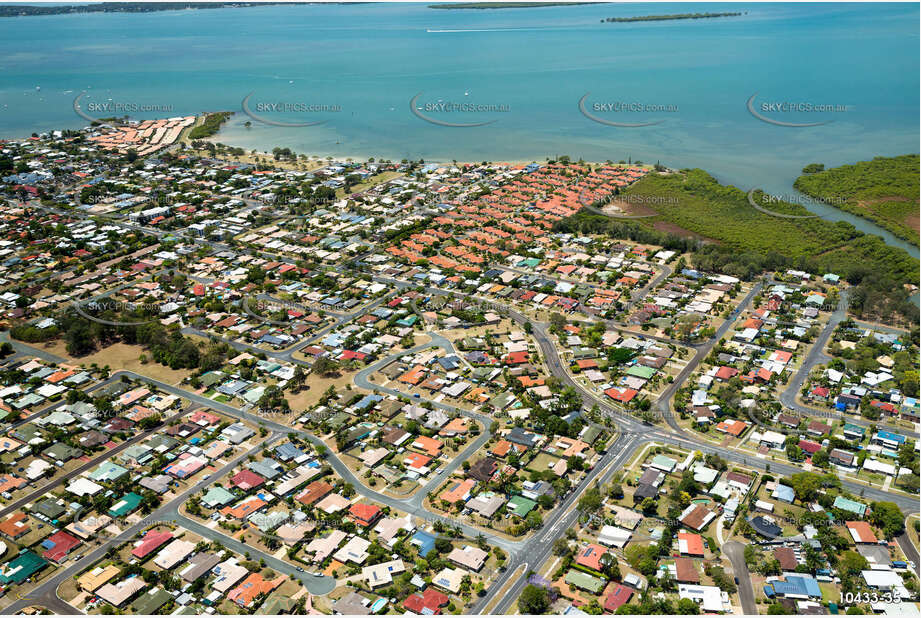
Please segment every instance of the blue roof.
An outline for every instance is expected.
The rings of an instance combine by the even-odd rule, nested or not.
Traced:
[[[821,598],[822,594],[817,581],[812,576],[802,575],[788,575],[785,581],[776,581],[772,582],[775,592],[779,595],[791,595],[817,597]]]
[[[794,595],[799,596],[806,596],[806,588],[797,580],[792,580],[790,581],[776,581],[772,582],[773,588],[776,594],[782,596],[790,596]]]
[[[795,493],[792,487],[784,485],[778,484],[774,492],[778,498],[787,501],[792,502],[795,497]]]
[[[887,431],[877,431],[877,437],[886,440],[896,442],[900,444],[904,443],[906,439],[905,436],[891,432]]]
[[[331,333],[324,338],[322,342],[323,345],[328,347],[337,348],[341,346],[344,342],[344,338],[341,334],[337,333]]]
[[[450,356],[438,358],[437,363],[443,367],[447,371],[451,371],[456,368],[460,366],[460,361],[456,355],[450,355]]]
[[[420,556],[426,556],[435,546],[436,537],[426,532],[419,530],[411,537],[411,541],[420,546]]]
[[[294,459],[304,455],[303,451],[291,443],[289,441],[274,448],[275,453],[281,457],[290,459]]]
[[[376,403],[383,400],[383,396],[372,394],[367,395],[357,403],[355,404],[355,408],[362,410],[370,406],[372,406]]]

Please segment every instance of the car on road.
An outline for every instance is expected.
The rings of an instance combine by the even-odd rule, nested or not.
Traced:
[[[296,571],[301,572],[305,572],[305,570],[301,567],[296,567]]]

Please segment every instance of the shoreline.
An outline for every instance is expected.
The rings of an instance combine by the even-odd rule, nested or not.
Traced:
[[[240,149],[244,151],[243,158],[236,158],[237,162],[256,166],[255,157],[261,158],[264,163],[288,170],[309,172],[324,165],[331,160],[361,163],[368,162],[369,157],[362,157],[339,154],[320,154],[295,153],[307,155],[309,159],[294,161],[275,161],[273,153],[257,148],[247,148],[243,146],[222,142],[228,136],[224,131],[227,126],[226,121],[214,135],[195,140],[204,142],[221,143],[228,148]],[[829,222],[844,221],[853,226],[862,234],[881,237],[886,245],[902,250],[915,260],[919,259],[918,247],[898,237],[869,219],[832,206],[817,205],[808,209],[824,220]],[[492,161],[493,164],[503,164],[514,167],[535,163],[541,165],[547,164],[548,156],[540,158],[521,158]],[[199,156],[209,156],[191,149],[191,140],[184,136],[170,148],[159,152],[180,153],[183,146]],[[446,159],[421,159],[427,164],[437,164],[441,166],[453,165],[455,161]],[[607,164],[607,160],[603,161],[582,160],[583,163],[594,166]],[[400,163],[405,159],[382,157],[385,162]],[[637,165],[648,167],[654,165],[646,162],[638,163],[631,161],[626,165]],[[469,163],[477,164],[482,163],[482,158],[474,161],[457,161],[458,165]],[[916,304],[921,302],[921,293],[914,296]],[[620,165],[619,160],[612,159],[610,165]],[[790,178],[788,187],[792,188],[795,178]],[[258,151],[254,157],[248,153],[253,150]],[[382,161],[380,157],[374,157],[376,162]],[[579,160],[570,158],[570,162],[578,162]],[[676,166],[676,170],[688,166]],[[230,162],[236,159],[224,158]],[[419,159],[406,159],[408,161]]]
[[[347,161],[368,163],[373,158],[374,162],[389,161],[393,163],[400,163],[403,159],[392,159],[375,155],[365,156],[359,156],[328,153],[308,155],[307,163],[324,162],[331,160],[342,162]],[[247,157],[259,157],[270,160],[274,163],[284,163],[274,160],[273,153],[261,150],[219,141],[220,130],[217,134],[197,140],[216,144],[220,143],[227,148],[240,148],[244,150]],[[540,158],[487,161],[494,165],[523,166],[531,164],[545,165],[552,159],[546,157]],[[453,165],[481,165],[482,160],[473,161],[430,159],[423,159],[425,164]],[[595,161],[583,160],[582,163],[589,165],[620,165],[619,160],[603,161]],[[632,162],[625,162],[624,165],[630,165],[647,168],[651,168],[655,164],[644,162],[640,163]],[[187,148],[191,149],[190,141],[182,142]],[[570,163],[578,163],[578,159],[574,160],[570,159]],[[295,153],[299,156],[307,153]],[[249,154],[255,150],[255,155]],[[411,158],[406,161],[413,161]]]

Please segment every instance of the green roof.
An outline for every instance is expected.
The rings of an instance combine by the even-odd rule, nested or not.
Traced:
[[[211,386],[215,384],[224,380],[226,376],[223,372],[219,371],[214,371],[204,374],[200,379],[201,383],[206,386]]]
[[[214,485],[202,499],[202,501],[205,505],[210,507],[227,505],[234,500],[235,496],[229,491],[223,487],[215,486]]]
[[[113,517],[122,517],[136,510],[142,501],[142,497],[134,492],[130,492],[121,497],[109,510],[108,514]],[[149,612],[139,612],[142,613],[151,613]]]
[[[647,379],[651,379],[656,372],[654,368],[636,365],[631,367],[626,371],[626,375]]]
[[[139,596],[132,605],[135,611],[135,613],[149,615],[153,614],[164,605],[173,598],[171,594],[162,588],[158,587]]]
[[[293,599],[288,596],[280,594],[276,591],[271,594],[259,610],[258,614],[265,615],[269,615],[290,614],[296,603]]]
[[[605,581],[587,573],[573,569],[568,572],[565,578],[565,582],[570,585],[597,594],[605,587]]]
[[[0,584],[6,585],[11,583],[16,584],[21,583],[43,568],[49,563],[31,550],[24,550],[15,558],[9,562],[0,569]]]
[[[57,501],[51,498],[45,498],[31,509],[33,512],[38,513],[50,519],[54,520],[62,516],[67,510],[65,507],[57,503]]]
[[[846,423],[843,427],[843,431],[857,433],[864,436],[866,432],[866,428],[855,424],[850,423]]]
[[[510,405],[516,400],[516,396],[511,392],[502,392],[493,397],[489,402],[490,405],[498,409],[504,409]]]
[[[95,482],[104,482],[117,480],[128,473],[128,469],[108,461],[104,461],[95,469],[88,474],[88,477]]]
[[[534,509],[537,503],[533,500],[517,495],[511,498],[508,502],[508,508],[511,513],[520,517],[525,517],[530,511]]]
[[[663,455],[656,455],[653,459],[651,463],[653,466],[671,471],[678,464],[675,460],[670,458]]]
[[[593,444],[601,434],[601,429],[596,426],[590,426],[585,429],[580,439],[589,444]]]
[[[340,427],[350,420],[350,416],[348,413],[340,411],[328,418],[326,422],[332,429],[336,429]]]
[[[867,506],[861,503],[845,498],[841,496],[837,496],[833,504],[833,508],[837,508],[863,516],[866,512]]]
[[[83,455],[82,449],[76,448],[64,443],[55,443],[41,452],[42,454],[53,459],[66,461]]]

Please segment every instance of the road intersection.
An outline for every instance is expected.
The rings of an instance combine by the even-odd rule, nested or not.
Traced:
[[[617,436],[579,485],[566,495],[540,528],[525,539],[516,541],[429,511],[424,499],[438,488],[491,438],[492,417],[421,397],[418,401],[475,420],[484,427],[477,438],[410,497],[402,499],[378,492],[365,485],[335,452],[326,454],[325,460],[341,478],[352,484],[361,496],[431,523],[438,520],[472,538],[484,535],[490,545],[500,546],[508,555],[508,561],[473,609],[478,613],[489,607],[492,613],[508,612],[526,584],[529,571],[538,569],[550,557],[553,544],[581,517],[576,503],[584,491],[596,484],[605,485],[638,450],[655,441],[705,453],[716,453],[735,464],[789,475],[801,471],[798,466],[763,460],[756,456],[706,443],[679,426],[670,408],[671,398],[706,357],[763,287],[763,281],[755,284],[709,341],[694,345],[694,355],[654,404],[666,427],[644,423],[620,407],[587,390],[571,376],[544,323],[535,321],[506,304],[461,292],[434,287],[423,287],[426,293],[448,295],[498,307],[502,313],[523,326],[528,324],[549,372],[579,393],[586,409],[596,407],[616,426]],[[289,433],[299,434],[317,446],[325,445],[320,437],[275,421],[257,413],[204,397],[200,394],[129,371],[117,371],[104,384],[124,377],[147,383],[164,392],[184,398],[195,407],[209,407],[228,415],[264,427],[270,434],[263,443],[232,461],[150,515],[177,523],[206,538],[220,542],[235,551],[249,552],[276,570],[299,578],[311,592],[322,594],[336,585],[332,578],[297,571],[293,565],[245,545],[182,514],[180,507],[186,500],[231,471],[244,458]],[[4,611],[9,614],[35,604],[68,614],[77,611],[56,597],[58,584],[82,570],[80,565],[95,562],[111,547],[144,530],[138,525],[124,531],[123,536],[109,539],[81,561],[66,568],[38,586],[30,597],[15,602]],[[399,358],[435,346],[453,354],[453,343],[437,332],[426,331],[432,341],[385,357],[355,374],[354,383],[358,388],[407,398],[405,392],[369,381],[372,374]],[[796,393],[813,365],[826,359],[820,352],[843,315],[845,305],[842,301],[784,394]],[[917,498],[843,480],[841,485],[872,500],[895,501],[905,513],[918,512]],[[328,332],[372,310],[394,294],[418,286],[401,280],[376,276],[371,279],[394,287],[394,291],[351,313],[340,315],[324,332]],[[293,353],[309,344],[301,342],[283,351],[259,350],[276,359],[308,364],[293,357]],[[13,341],[18,353],[40,351]],[[731,560],[741,582],[743,574],[736,560]],[[651,338],[679,345],[689,344],[660,337]],[[665,277],[665,271],[646,287],[651,288]],[[743,607],[750,602],[743,593]],[[212,338],[209,333],[194,333]],[[636,295],[631,303],[643,297]]]

